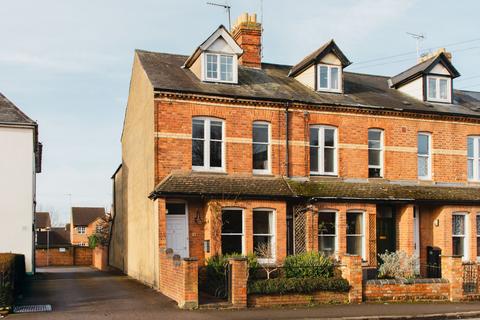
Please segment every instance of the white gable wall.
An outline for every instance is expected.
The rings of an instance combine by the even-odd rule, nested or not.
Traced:
[[[410,96],[420,100],[423,100],[423,77],[421,77],[417,79],[402,86],[398,88],[398,90]]]
[[[435,74],[440,74],[450,76],[450,74],[448,70],[440,63],[437,63],[434,68],[430,71],[430,73]]]
[[[35,182],[34,128],[0,127],[0,150],[2,150],[2,155],[0,161],[0,192],[1,196],[0,207],[0,246],[0,252],[8,252],[21,254],[25,255],[26,271],[33,272],[33,213],[34,209],[33,205]]]
[[[295,77],[296,81],[297,80],[304,85],[314,90],[315,90],[315,65],[312,65],[304,71],[296,76]]]
[[[321,59],[321,63],[335,65],[341,65],[341,61],[339,60],[337,56],[331,53],[330,53],[326,55]]]
[[[222,38],[224,37],[219,37],[208,47],[206,51],[220,53],[235,54],[234,50],[230,47],[230,45]]]

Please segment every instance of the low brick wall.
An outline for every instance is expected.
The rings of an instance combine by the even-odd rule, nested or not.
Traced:
[[[37,248],[35,251],[35,261],[36,267],[57,266],[87,266],[92,265],[92,249],[85,247],[63,247],[61,248],[49,248],[49,251],[45,248]],[[48,256],[48,266],[47,263],[47,254]]]
[[[198,308],[198,262],[196,258],[182,258],[178,255],[174,255],[172,249],[161,249],[160,258],[160,275],[159,288],[162,293],[177,302],[180,308],[189,309]]]
[[[107,271],[108,269],[108,247],[98,246],[93,250],[93,255],[92,259],[93,261],[92,266],[102,271]]]
[[[438,301],[449,300],[450,292],[450,283],[444,279],[416,279],[411,281],[395,280],[369,280],[364,284],[363,293],[363,300],[369,302],[385,302],[418,301]]]
[[[287,306],[317,304],[344,303],[349,303],[349,297],[348,292],[340,292],[321,291],[308,294],[295,294],[273,295],[248,295],[248,307],[260,307],[283,306]]]

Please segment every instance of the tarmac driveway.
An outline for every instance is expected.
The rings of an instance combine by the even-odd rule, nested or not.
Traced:
[[[175,303],[161,294],[122,274],[101,272],[95,270],[88,267],[70,267],[68,268],[57,268],[39,269],[38,274],[27,282],[24,298],[17,302],[22,305],[41,304],[51,304],[54,312],[9,315],[6,319],[169,319],[216,319],[220,320],[249,319],[292,319],[325,318],[392,315],[417,315],[472,311],[480,311],[480,303],[400,304],[327,305],[307,308],[227,310],[199,310],[193,311],[179,310]]]

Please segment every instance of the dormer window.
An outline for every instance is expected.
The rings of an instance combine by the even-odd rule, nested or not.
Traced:
[[[189,69],[199,80],[206,82],[238,83],[238,64],[239,57],[243,54],[243,50],[224,27],[220,26],[207,40],[203,42],[185,62],[183,68]]]
[[[230,55],[207,53],[205,53],[206,59],[205,63],[206,68],[205,80],[209,81],[224,82],[233,82],[234,78],[234,56]]]
[[[301,83],[315,91],[324,92],[328,92],[343,93],[343,80],[342,73],[344,68],[351,64],[351,63],[342,52],[332,39],[331,40],[306,57],[300,62],[291,68],[288,76],[294,78]]]
[[[450,91],[451,93],[450,85],[451,81],[450,78],[431,76],[427,76],[427,95],[428,101],[439,102],[451,102]]]
[[[340,82],[340,78],[341,70],[340,66],[335,66],[318,64],[317,67],[318,80],[317,81],[318,84],[317,89],[319,91],[328,91],[339,92],[341,91]]]

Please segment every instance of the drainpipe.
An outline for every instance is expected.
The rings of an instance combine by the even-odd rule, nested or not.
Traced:
[[[287,179],[290,175],[289,174],[289,110],[290,102],[287,101],[286,103],[285,112],[285,117],[286,137],[286,146],[285,159],[286,175]]]

